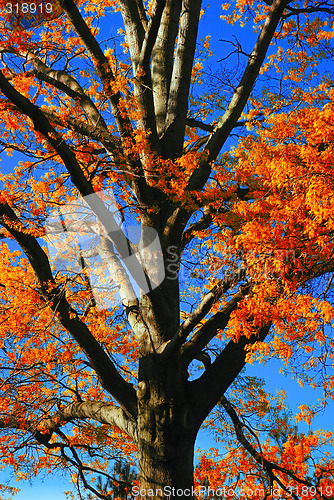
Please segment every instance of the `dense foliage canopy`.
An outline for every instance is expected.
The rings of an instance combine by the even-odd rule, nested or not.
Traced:
[[[238,0],[208,7],[199,0],[121,0],[33,3],[0,0],[0,100],[2,163],[0,202],[1,245],[0,326],[0,459],[4,467],[12,467],[17,478],[25,479],[44,472],[69,471],[78,495],[106,499],[123,490],[111,471],[124,469],[146,497],[162,498],[159,488],[174,487],[184,491],[192,486],[194,441],[204,421],[226,446],[226,454],[204,453],[194,475],[195,487],[230,488],[225,497],[334,498],[334,459],[330,453],[334,433],[325,430],[300,433],[297,423],[302,420],[309,424],[318,410],[332,403],[334,386],[333,293],[334,249],[333,186],[334,117],[333,42],[334,7],[332,1]],[[301,406],[295,420],[287,408],[284,393],[269,396],[262,381],[242,372],[246,362],[265,361],[276,358],[301,381],[322,391],[318,407]],[[202,39],[197,30],[214,8],[222,41],[210,46],[210,26]],[[128,466],[113,467],[115,459],[134,465],[139,460],[138,479]]]

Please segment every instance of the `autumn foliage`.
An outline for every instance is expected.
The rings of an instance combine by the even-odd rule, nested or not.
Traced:
[[[334,8],[331,2],[237,1],[210,7],[196,0],[50,2],[50,12],[31,12],[24,21],[23,2],[11,3],[17,15],[11,18],[7,1],[0,1],[1,54],[0,101],[2,162],[0,202],[1,244],[0,285],[0,457],[3,468],[11,467],[19,480],[62,469],[68,472],[80,498],[92,493],[97,498],[112,498],[112,464],[117,460],[139,465],[138,484],[144,488],[168,485],[183,488],[191,486],[194,440],[202,424],[211,430],[227,453],[200,452],[194,474],[194,487],[225,488],[224,496],[243,498],[334,498],[333,432],[325,430],[299,431],[298,422],[310,424],[319,410],[331,404],[334,396],[333,293],[334,96],[332,70]],[[104,221],[113,215],[103,206],[103,193],[112,193],[119,224],[154,229],[160,241],[165,278],[153,291],[137,295],[121,264],[121,252]],[[50,248],[47,221],[66,207],[96,193],[99,201],[94,223],[73,224],[73,238],[90,233],[98,240],[77,254],[70,247],[58,242],[57,256],[78,261],[76,270],[58,266]],[[297,416],[290,413],[283,391],[271,396],[260,378],[246,377],[244,364],[269,362],[274,358],[282,360],[282,368],[303,383],[322,391],[322,398],[312,407],[301,405]],[[205,39],[198,38],[197,25],[213,7],[235,38],[216,46],[210,45],[210,28]],[[242,49],[244,33],[248,29],[256,45]],[[99,286],[92,287],[92,269]]]

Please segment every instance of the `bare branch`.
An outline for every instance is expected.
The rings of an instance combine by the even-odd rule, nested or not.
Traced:
[[[115,406],[114,405],[101,402],[92,401],[90,402],[73,402],[61,409],[55,414],[52,417],[41,420],[38,425],[38,429],[41,433],[43,430],[52,432],[61,424],[77,419],[81,420],[90,419],[101,423],[115,426],[125,433],[136,442],[137,440],[137,430],[135,421],[129,417],[122,409]]]
[[[158,135],[160,138],[164,130],[166,117],[168,99],[170,87],[171,77],[173,69],[173,60],[175,40],[177,35],[179,22],[179,17],[182,5],[182,0],[166,0],[166,5],[162,15],[159,29],[152,54],[151,72],[152,76],[152,85],[154,104]]]
[[[208,132],[212,132],[214,129],[214,125],[208,124],[205,123],[199,120],[197,120],[193,118],[187,118],[186,123],[187,126],[194,128],[199,128],[203,130]]]
[[[60,409],[50,417],[42,418],[30,421],[25,421],[14,416],[10,416],[0,420],[0,428],[4,429],[8,428],[29,431],[36,437],[39,442],[45,444],[51,439],[52,433],[64,425],[76,419],[81,420],[90,419],[100,423],[115,426],[125,433],[136,442],[137,440],[137,430],[135,421],[129,417],[122,409],[111,404],[95,401],[90,401],[86,402],[73,402]]]
[[[334,14],[334,9],[331,7],[325,7],[320,5],[312,7],[313,6],[311,6],[303,8],[301,7],[299,8],[287,7],[287,10],[291,13],[289,14],[284,15],[284,19],[286,19],[294,15],[303,14],[301,13],[307,14],[318,13],[322,12],[327,14],[332,15]]]
[[[164,8],[166,4],[166,0],[156,0],[154,6],[151,16],[150,20],[146,29],[146,33],[142,45],[140,53],[138,62],[138,66],[143,68],[146,73],[149,74],[149,65],[152,52],[160,25],[161,20]]]
[[[142,0],[135,0],[135,2],[137,6],[138,11],[140,20],[143,27],[146,32],[148,22],[144,5]]]
[[[122,15],[125,28],[127,34],[132,61],[133,61],[136,67],[139,60],[139,56],[141,49],[145,36],[145,29],[142,23],[142,19],[136,2],[129,0],[120,0],[120,8]],[[147,24],[146,29],[147,31]]]
[[[175,53],[174,62],[168,101],[165,127],[165,131],[162,138],[163,144],[163,150],[168,151],[169,158],[175,156],[181,153],[183,148],[184,135],[188,108],[188,99],[192,68],[196,45],[197,34],[201,4],[201,0],[183,0],[180,24],[177,39],[177,45]]]
[[[140,14],[137,7],[134,3],[127,0],[121,0],[121,10],[128,40],[134,76],[136,77],[135,86],[135,94],[141,104],[142,115],[139,121],[140,128],[150,133],[148,137],[152,145],[157,149],[158,147],[158,140],[155,117],[150,68],[150,58],[151,54],[159,27],[161,17],[166,0],[155,0],[151,17],[144,33],[140,19]],[[140,76],[136,75],[138,70],[144,72]]]
[[[133,310],[134,307],[138,312],[138,301],[132,285],[128,276],[118,257],[116,255],[111,241],[106,237],[100,235],[100,242],[96,248],[102,260],[106,265],[113,281],[119,285],[119,293],[126,310]]]
[[[204,151],[200,163],[191,176],[186,190],[195,190],[202,189],[206,182],[211,172],[210,162],[216,159],[223,145],[237,122],[248,99],[259,73],[260,69],[277,26],[282,17],[284,11],[290,0],[275,0],[272,5],[263,26],[251,55],[249,56],[248,63],[238,86],[225,113],[212,132]]]
[[[44,81],[54,86],[72,98],[78,100],[83,110],[93,125],[108,131],[106,123],[93,102],[85,93],[82,88],[75,79],[64,71],[58,70],[54,70],[46,65],[43,61],[34,54],[30,52],[26,56],[27,60],[35,69],[34,75],[39,79]]]

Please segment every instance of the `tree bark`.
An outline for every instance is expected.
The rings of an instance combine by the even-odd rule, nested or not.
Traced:
[[[180,363],[176,361],[167,365],[161,364],[161,356],[152,354],[142,358],[140,366],[140,380],[137,391],[138,401],[138,444],[139,466],[139,488],[137,492],[140,498],[165,498],[177,496],[177,498],[191,498],[193,489],[193,467],[194,447],[196,432],[190,404],[187,396],[186,383],[183,376]]]

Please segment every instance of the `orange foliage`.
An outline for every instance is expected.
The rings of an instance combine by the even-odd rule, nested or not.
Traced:
[[[193,231],[177,243],[186,248],[180,270],[181,304],[189,302],[192,310],[223,277],[234,275],[225,294],[214,303],[208,317],[200,319],[198,330],[229,302],[240,283],[250,287],[207,349],[213,354],[228,342],[248,338],[246,361],[264,361],[274,356],[283,360],[302,383],[321,385],[325,392],[320,407],[334,398],[334,349],[331,333],[334,317],[333,296],[329,274],[333,272],[334,196],[333,158],[334,154],[334,86],[330,76],[317,77],[333,36],[333,14],[306,16],[301,26],[288,10],[273,39],[270,53],[261,70],[262,78],[280,77],[281,91],[255,88],[238,125],[245,125],[236,145],[223,151],[210,165],[211,172],[204,187],[190,190],[189,184],[209,156],[203,130],[190,120],[186,123],[182,154],[169,156],[168,148],[157,145],[161,139],[143,125],[148,120],[143,96],[149,87],[144,68],[138,66],[130,77],[129,38],[122,29],[120,46],[108,47],[97,59],[57,3],[57,8],[23,29],[20,16],[10,21],[0,1],[1,50],[6,55],[2,73],[10,84],[49,120],[50,130],[44,134],[37,117],[31,118],[2,93],[0,97],[0,117],[5,126],[1,132],[1,141],[9,157],[15,152],[22,155],[11,172],[6,167],[1,175],[0,205],[9,207],[16,213],[18,221],[3,215],[4,236],[14,239],[17,232],[45,246],[45,220],[54,210],[76,200],[79,192],[72,173],[64,167],[61,145],[66,144],[81,173],[94,192],[111,189],[116,195],[119,213],[156,227],[163,242],[174,219],[192,215]],[[136,385],[138,373],[138,339],[125,319],[129,308],[96,306],[84,269],[71,274],[52,267],[53,280],[38,281],[27,257],[11,242],[1,243],[0,268],[1,427],[11,429],[0,436],[0,458],[3,465],[13,467],[18,479],[66,466],[64,447],[75,455],[79,449],[91,477],[107,472],[111,460],[120,456],[134,462],[137,446],[115,426],[84,419],[71,421],[65,433],[60,416],[50,440],[42,423],[71,402],[96,401],[116,406],[115,399],[104,387],[77,341],[70,334],[55,303],[65,297],[69,305],[68,321],[80,319],[126,381]],[[246,431],[248,441],[268,462],[280,465],[275,478],[288,488],[302,488],[303,480],[312,476],[318,492],[333,487],[333,459],[318,452],[333,444],[333,433],[322,431],[299,433],[288,418],[283,393],[273,398],[258,386],[232,387],[232,400],[240,415],[255,414],[260,426],[257,432]],[[273,480],[245,447],[240,446],[232,434],[232,425],[225,420],[219,428],[214,420],[206,422],[227,443],[224,457],[213,451],[201,455],[195,475],[195,486],[206,484],[215,490],[227,486],[241,497],[264,498],[256,491],[267,490]],[[198,120],[214,119],[207,133],[214,131],[229,99],[207,84],[205,61],[213,55],[209,35],[191,69],[188,117]],[[255,31],[260,29],[270,9],[270,2],[240,0],[223,5],[225,21],[246,26],[252,18]],[[121,2],[111,0],[104,2],[76,2],[86,20],[88,32],[99,38],[99,19],[121,9]],[[303,405],[295,417],[309,425],[318,408]],[[96,271],[101,288],[109,285],[103,265]],[[259,333],[270,323],[272,336],[263,340]],[[70,261],[72,248],[63,249],[60,242],[57,249]],[[39,66],[48,65],[50,70],[38,81]],[[172,206],[174,210],[163,228],[159,225]],[[148,18],[154,11],[155,1],[146,4]],[[210,217],[210,224],[195,224],[202,217]],[[304,500],[313,498],[311,490],[305,490]],[[181,311],[181,319],[188,318],[188,307]],[[312,466],[308,457],[318,455]],[[150,196],[141,201],[147,189]],[[110,291],[110,303],[116,292]]]

